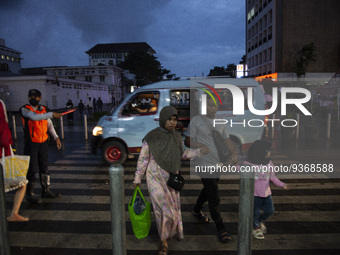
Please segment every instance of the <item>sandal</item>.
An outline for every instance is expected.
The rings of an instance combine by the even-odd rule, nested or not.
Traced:
[[[264,236],[260,227],[259,228],[253,229],[252,232],[253,236],[258,239],[264,239]]]
[[[225,231],[227,230],[220,230],[222,231],[218,232],[218,236],[219,240],[223,243],[227,243],[228,241],[232,240],[231,236]]]
[[[209,223],[210,219],[206,216],[204,215],[202,211],[201,211],[198,213],[193,212],[193,216],[197,218],[197,219],[203,223]]]
[[[158,255],[167,255],[168,253],[168,246],[162,245],[158,252]]]

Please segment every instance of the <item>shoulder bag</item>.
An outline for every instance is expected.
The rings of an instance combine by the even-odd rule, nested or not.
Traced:
[[[179,191],[181,191],[182,190],[185,183],[185,181],[181,174],[180,175],[180,170],[178,174],[170,173],[169,178],[167,182],[167,185],[173,189]]]

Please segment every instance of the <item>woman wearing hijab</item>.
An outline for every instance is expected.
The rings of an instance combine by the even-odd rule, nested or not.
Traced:
[[[11,132],[8,126],[8,121],[6,109],[5,105],[1,99],[0,101],[0,158],[2,157],[11,155],[10,147],[13,143]],[[14,195],[13,208],[11,214],[7,219],[9,221],[13,221],[20,222],[27,221],[30,219],[29,218],[19,215],[19,210],[23,199],[25,194],[27,184],[27,180],[26,183],[22,183],[18,186],[14,187],[6,187],[6,184],[5,186],[5,190],[6,192],[12,190],[17,189],[15,196]],[[2,155],[2,148],[4,148],[5,155]]]
[[[183,150],[182,139],[180,133],[175,130],[178,119],[178,115],[176,109],[171,106],[167,106],[161,109],[159,121],[160,127],[153,130],[148,133],[143,140],[142,148],[138,159],[137,168],[135,175],[134,184],[135,188],[140,184],[144,174],[146,171],[146,177],[149,194],[152,202],[156,220],[156,224],[162,244],[158,254],[165,255],[168,253],[168,248],[167,239],[171,238],[178,234],[179,239],[184,239],[183,230],[183,226],[181,214],[180,196],[179,192],[167,186],[167,183],[170,173],[178,173],[181,167],[181,159],[192,158],[200,154],[200,150]]]
[[[273,182],[276,186],[281,187],[286,190],[289,189],[288,185],[279,180],[277,177],[275,177],[274,165],[270,158],[271,154],[270,149],[272,145],[268,142],[260,140],[258,140],[253,143],[249,149],[247,161],[243,163],[252,167],[252,172],[256,173],[255,174],[254,189],[254,207],[253,230],[253,234],[255,238],[260,239],[264,239],[264,234],[268,231],[264,223],[274,212],[274,207],[271,195],[270,182]],[[261,215],[261,208],[264,211]]]

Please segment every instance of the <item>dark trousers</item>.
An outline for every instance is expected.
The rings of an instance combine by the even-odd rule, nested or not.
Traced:
[[[204,203],[208,201],[208,204],[210,212],[212,218],[215,223],[217,230],[220,231],[225,229],[225,226],[219,210],[220,200],[220,198],[218,186],[219,178],[201,178],[204,187],[201,191],[194,208],[194,212],[199,213],[203,208]]]
[[[29,168],[27,174],[27,178],[29,182],[34,182],[36,179],[35,175],[39,170],[39,175],[44,174],[49,174],[47,170],[48,166],[48,141],[43,142],[45,143],[40,143],[26,142],[24,148],[24,154],[30,156],[30,161]]]

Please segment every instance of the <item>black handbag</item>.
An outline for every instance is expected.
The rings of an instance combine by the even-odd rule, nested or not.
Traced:
[[[205,122],[209,129],[210,129],[213,140],[218,153],[218,155],[220,162],[224,163],[228,161],[230,156],[229,150],[228,149],[221,134],[215,129],[214,128],[205,116],[200,115],[201,119]]]
[[[167,182],[167,185],[173,189],[179,191],[181,191],[182,190],[185,183],[185,181],[181,174],[180,175],[180,171],[178,174],[170,173],[169,178]]]

